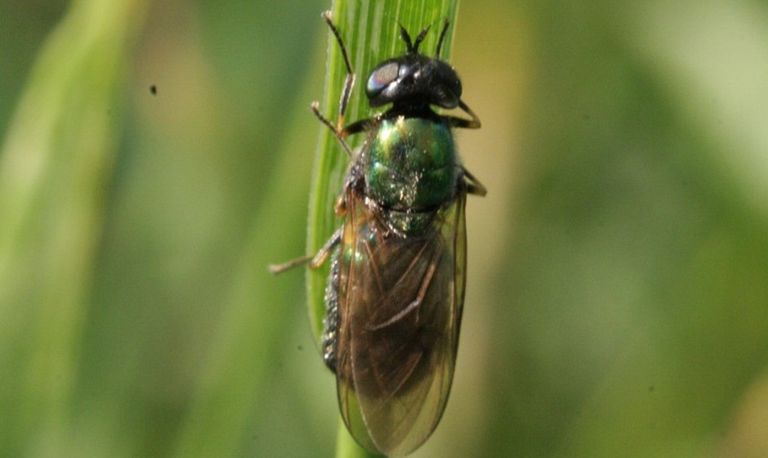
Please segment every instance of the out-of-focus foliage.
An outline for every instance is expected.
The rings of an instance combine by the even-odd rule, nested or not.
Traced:
[[[304,253],[310,170],[321,127],[306,108],[321,96],[327,33],[319,17],[325,2],[77,0],[70,2],[0,2],[0,456],[332,456],[337,418],[333,379],[320,362],[306,316],[303,276],[298,270],[274,279],[265,265]],[[413,456],[641,457],[764,456],[768,449],[768,134],[768,5],[748,0],[579,2],[474,0],[461,4],[451,58],[463,79],[464,98],[481,117],[484,128],[457,134],[465,163],[490,189],[486,199],[468,199],[468,289],[456,379],[444,420],[430,441]]]

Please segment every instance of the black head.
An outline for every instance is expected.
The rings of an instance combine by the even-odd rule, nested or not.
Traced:
[[[401,36],[407,47],[407,54],[381,62],[370,74],[366,86],[366,94],[372,107],[375,107],[390,103],[401,106],[408,105],[412,106],[435,105],[449,109],[458,107],[462,91],[460,79],[454,69],[447,63],[439,59],[440,50],[449,24],[446,21],[441,33],[434,58],[419,53],[418,49],[430,27],[423,29],[413,42],[407,31],[401,26]]]

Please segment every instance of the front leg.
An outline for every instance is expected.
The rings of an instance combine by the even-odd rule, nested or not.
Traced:
[[[314,114],[324,125],[330,129],[350,158],[354,156],[352,149],[346,141],[346,137],[366,130],[377,120],[373,119],[366,119],[357,121],[345,127],[345,118],[346,112],[354,85],[356,80],[356,76],[352,69],[347,50],[341,37],[339,30],[332,21],[330,11],[322,13],[322,17],[331,30],[339,46],[346,69],[346,75],[339,102],[338,116],[335,123],[324,116],[321,112],[319,102],[315,101],[311,103],[311,109]]]
[[[339,102],[338,116],[335,123],[324,116],[320,111],[319,106],[319,102],[315,101],[311,103],[311,110],[320,121],[331,130],[349,157],[353,157],[353,153],[345,138],[349,133],[345,133],[344,122],[345,114],[356,78],[351,65],[346,48],[339,32],[332,20],[330,11],[326,11],[321,14],[323,19],[331,30],[339,46],[346,69],[346,75]]]

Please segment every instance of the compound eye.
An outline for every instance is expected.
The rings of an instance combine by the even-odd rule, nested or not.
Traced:
[[[374,70],[371,74],[367,82],[366,91],[369,96],[373,96],[381,92],[384,88],[397,79],[398,75],[399,65],[395,62],[390,62]]]

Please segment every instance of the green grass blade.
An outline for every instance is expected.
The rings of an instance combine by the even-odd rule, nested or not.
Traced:
[[[447,18],[451,23],[443,48],[444,58],[450,56],[459,0],[440,0],[369,2],[339,0],[333,3],[332,17],[343,38],[357,78],[346,116],[347,123],[370,116],[375,112],[369,110],[364,93],[365,78],[376,63],[404,52],[404,44],[400,38],[399,24],[403,25],[413,36],[429,24],[432,28],[422,46],[422,50],[435,50],[442,22]],[[333,216],[332,208],[348,166],[348,160],[336,139],[327,129],[323,128],[313,173],[308,224],[308,253],[316,253],[341,222]],[[339,47],[334,37],[328,32],[328,59],[325,89],[321,109],[328,118],[333,120],[337,117],[338,104],[346,72]],[[316,340],[322,332],[322,321],[325,307],[323,297],[328,271],[328,266],[307,273],[307,290],[309,314]],[[350,436],[344,425],[340,423],[337,439],[337,458],[367,457],[373,456],[358,446]],[[358,145],[361,138],[352,139],[352,145]]]

